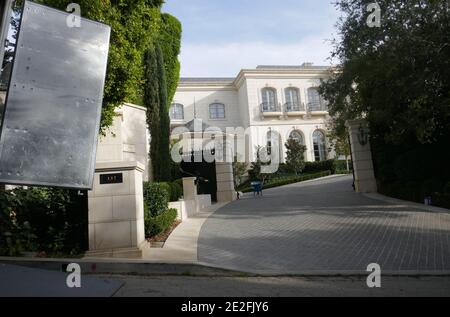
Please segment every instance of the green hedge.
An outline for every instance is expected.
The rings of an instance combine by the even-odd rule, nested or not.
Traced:
[[[162,182],[156,183],[154,184],[159,184],[160,187],[167,193],[168,197],[168,201],[171,202],[178,201],[183,195],[183,188],[179,181],[176,181],[172,182]]]
[[[334,174],[336,169],[335,160],[325,160],[327,161],[315,162],[306,162],[305,167],[303,173],[313,173],[327,171],[331,171],[332,174]]]
[[[180,183],[175,181],[170,183],[169,183],[171,190],[171,196],[170,194],[171,199],[170,199],[172,202],[177,201],[183,196],[183,189],[182,185],[178,184]]]
[[[151,217],[147,212],[145,219],[145,230],[147,238],[151,238],[168,230],[174,223],[177,217],[177,209],[169,209],[157,216]]]
[[[160,215],[168,209],[168,205],[170,197],[170,188],[167,184],[146,182],[144,185],[144,202],[145,212],[148,213],[152,217]]]
[[[88,225],[87,192],[82,196],[78,195],[78,191],[53,188],[37,188],[31,187],[27,189],[19,188],[9,191],[0,191],[0,255],[20,255],[22,251],[43,252],[51,256],[68,256],[79,255],[88,249]]]
[[[426,197],[430,196],[432,199],[432,205],[435,206],[450,209],[450,181],[446,185],[441,181],[432,179],[423,182],[413,181],[403,182],[399,181],[386,183],[378,182],[378,189],[381,194],[392,197],[404,200],[411,201],[423,204]]]
[[[300,182],[319,178],[331,175],[331,171],[324,171],[322,172],[309,174],[297,176],[290,176],[282,177],[272,180],[265,184],[264,183],[263,189],[266,189],[278,187],[291,184]],[[251,192],[254,190],[250,187],[247,187],[242,189],[239,191],[246,193]]]
[[[339,171],[341,173],[343,172],[348,173],[347,168],[347,164],[345,160],[335,160],[334,164],[336,173]],[[352,163],[353,162],[349,161],[349,166],[350,172],[351,172],[353,168]]]

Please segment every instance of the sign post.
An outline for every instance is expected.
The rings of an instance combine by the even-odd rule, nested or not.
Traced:
[[[7,92],[0,133],[0,184],[49,186],[78,189],[91,189],[93,184],[97,143],[98,138],[109,47],[110,26],[82,18],[80,28],[67,23],[68,13],[25,0],[23,8],[9,87]]]

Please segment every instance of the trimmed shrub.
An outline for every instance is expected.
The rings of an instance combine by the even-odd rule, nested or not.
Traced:
[[[183,195],[183,189],[181,185],[177,182],[172,182],[169,184],[171,188],[171,194],[170,201],[178,201]]]
[[[347,174],[347,164],[345,160],[335,160],[334,162],[335,170],[338,171],[345,171]],[[351,172],[353,168],[352,163],[353,162],[349,161],[349,168],[350,172]]]
[[[335,164],[335,160],[326,160],[328,161],[314,162],[306,162],[305,167],[306,168],[302,171],[305,173],[313,173],[327,171],[331,171],[332,174],[335,174],[336,167]]]
[[[159,183],[153,183],[145,182],[144,185],[144,201],[145,211],[152,217],[160,215],[168,209],[168,205],[170,196],[170,185],[169,190],[167,189],[168,185],[163,184]]]
[[[147,212],[145,219],[145,229],[147,238],[150,238],[165,232],[173,225],[177,217],[177,209],[169,209],[156,216],[152,217]]]
[[[68,256],[78,255],[88,248],[88,234],[87,230],[88,224],[87,195],[79,196],[78,191],[52,188],[37,188],[31,187],[26,189],[20,187],[10,191],[0,191],[0,255],[20,255],[22,251],[43,252],[53,256],[59,255]]]
[[[171,183],[167,182],[161,182],[159,183],[163,189],[164,190],[166,191],[169,197],[169,201],[171,201],[172,193],[172,188]]]

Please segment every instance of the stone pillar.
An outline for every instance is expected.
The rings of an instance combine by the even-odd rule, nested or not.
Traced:
[[[365,193],[377,193],[377,187],[374,172],[371,149],[369,138],[369,129],[366,121],[362,119],[358,120],[352,120],[345,122],[349,130],[352,155],[355,179],[355,188],[356,192]]]
[[[228,202],[233,201],[237,199],[237,194],[234,188],[234,177],[233,172],[232,163],[222,163],[216,162],[217,191],[217,198],[218,202]]]
[[[145,166],[138,162],[107,162],[105,163],[97,163],[94,180],[93,190],[89,191],[89,246],[90,250],[86,256],[91,257],[130,258],[142,258],[142,253],[141,249],[146,246],[144,222],[143,181],[143,173]]]
[[[195,200],[197,195],[197,188],[195,184],[196,177],[187,177],[185,178],[183,178],[183,196],[184,200]]]

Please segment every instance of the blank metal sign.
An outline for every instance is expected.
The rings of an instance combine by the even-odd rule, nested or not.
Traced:
[[[97,143],[109,46],[110,27],[106,25],[81,18],[81,27],[73,27],[68,21],[68,13],[26,1],[23,13],[13,69],[7,99],[0,138],[0,183],[13,184],[51,186],[79,189],[88,189],[92,187]]]

